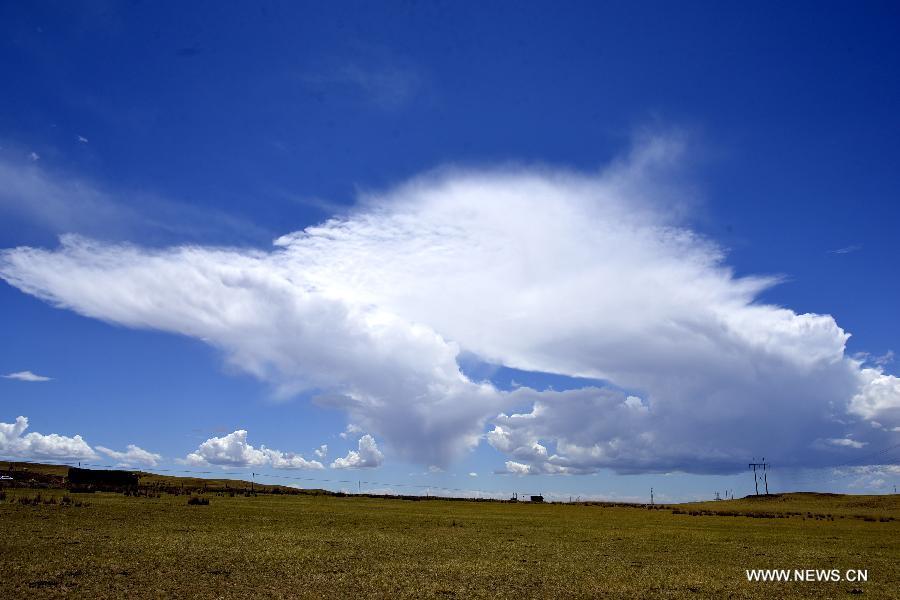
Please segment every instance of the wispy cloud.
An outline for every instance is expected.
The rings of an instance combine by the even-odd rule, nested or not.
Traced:
[[[853,358],[862,363],[867,363],[883,369],[894,362],[895,354],[893,350],[887,350],[886,352],[880,355],[875,355],[868,352],[858,352],[854,353]]]
[[[346,427],[345,431],[341,432],[339,435],[342,439],[346,439],[349,437],[362,432],[362,428],[350,422]]]
[[[302,78],[306,85],[316,93],[324,95],[342,95],[354,97],[383,110],[397,110],[411,103],[424,88],[424,79],[420,70],[408,60],[396,56],[382,48],[367,48],[356,57],[352,58],[325,61],[305,73]]]
[[[853,245],[826,251],[830,254],[847,254],[855,252],[860,250],[864,247],[860,244]]]
[[[46,169],[35,161],[28,163],[13,159],[8,152],[0,155],[0,218],[19,218],[56,234],[76,233],[109,239],[150,239],[203,241],[225,236],[233,242],[270,240],[272,235],[247,221],[211,208],[203,208],[169,200],[149,193],[130,190],[111,190],[90,180]]]
[[[45,382],[53,379],[50,377],[38,375],[30,371],[26,370],[7,374],[2,376],[3,378],[12,379],[28,382]]]
[[[829,440],[828,438],[827,443],[834,446],[847,447],[857,449],[863,448],[867,443],[858,441],[848,438],[834,438]]]
[[[895,354],[893,350],[889,350],[881,355],[876,356],[872,358],[872,362],[880,367],[884,367],[889,364],[893,363],[895,358]]]

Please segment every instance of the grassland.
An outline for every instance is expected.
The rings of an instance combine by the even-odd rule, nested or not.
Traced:
[[[55,503],[20,503],[19,498],[35,498],[36,489],[8,489],[0,508],[0,597],[106,597],[493,598],[780,598],[896,598],[900,589],[900,501],[897,496],[834,496],[805,494],[687,505],[658,509],[581,505],[392,500],[320,495],[234,495],[208,492],[209,506],[189,506],[185,495],[163,494],[150,498],[107,493],[69,495],[83,505],[61,504],[65,490],[40,489],[43,501],[53,496]],[[868,583],[746,582],[745,568],[869,569]]]

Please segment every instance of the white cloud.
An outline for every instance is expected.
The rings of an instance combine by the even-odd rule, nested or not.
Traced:
[[[346,439],[354,435],[363,432],[362,428],[352,423],[347,425],[345,431],[340,433],[339,435],[342,439]]]
[[[505,465],[506,471],[513,474],[522,475],[530,474],[533,471],[530,465],[513,461],[506,461]]]
[[[110,449],[103,446],[96,446],[96,450],[125,465],[136,465],[156,466],[162,458],[161,455],[147,451],[133,444],[129,444],[124,452]]]
[[[10,373],[2,376],[3,378],[12,379],[28,382],[43,382],[52,380],[52,378],[39,375],[27,370],[25,371]]]
[[[478,477],[478,473],[476,472],[470,472],[469,471],[468,476],[473,478]]]
[[[833,474],[837,477],[842,478],[851,478],[846,482],[846,487],[853,489],[862,490],[880,491],[885,488],[888,481],[896,481],[900,475],[900,465],[882,465],[876,464],[871,465],[852,467],[844,467],[833,470]]]
[[[32,151],[33,152],[30,152],[28,156],[30,160],[34,162],[39,161],[40,157],[36,152]]]
[[[862,245],[856,244],[851,246],[842,247],[837,249],[829,250],[828,253],[835,254],[847,254],[852,253],[858,251],[862,249]]]
[[[24,434],[29,425],[28,417],[19,416],[14,423],[0,423],[0,455],[31,459],[79,459],[96,458],[96,454],[80,435],[70,437],[53,434],[44,435],[36,432]]]
[[[888,351],[881,355],[873,357],[873,363],[880,367],[884,367],[894,361],[895,355],[892,350],[888,350]]]
[[[516,428],[504,427],[500,425],[495,425],[493,430],[487,433],[486,437],[490,445],[504,453],[513,457],[533,461],[544,461],[548,456],[548,450],[535,438],[521,435],[521,430]],[[509,417],[502,413],[497,417],[497,421],[503,421],[523,419],[530,420],[534,415],[513,415]]]
[[[328,452],[328,448],[327,444],[322,444],[319,448],[314,451],[315,455],[319,458],[322,459],[326,458]]]
[[[331,464],[331,468],[339,469],[370,468],[379,467],[383,462],[383,454],[378,448],[374,439],[371,435],[367,434],[361,437],[358,443],[358,451],[350,450],[346,457],[339,457]]]
[[[379,436],[398,457],[428,465],[446,465],[485,438],[508,457],[536,472],[583,473],[606,467],[627,472],[652,470],[731,471],[763,451],[786,466],[827,466],[843,459],[853,448],[824,447],[815,440],[851,438],[874,446],[885,445],[900,422],[898,378],[845,355],[846,334],[830,315],[802,314],[757,300],[778,278],[734,276],[719,247],[686,227],[684,195],[668,173],[679,164],[679,143],[654,138],[602,172],[586,175],[535,168],[473,172],[447,170],[420,177],[385,193],[365,195],[352,213],[277,239],[271,251],[195,246],[154,249],[65,236],[56,250],[18,248],[0,252],[0,276],[23,291],[87,316],[131,327],[163,330],[195,337],[221,350],[229,363],[270,383],[284,398],[305,390],[325,390],[316,402],[345,410],[358,426]],[[522,387],[507,393],[464,376],[456,362],[462,350],[495,365],[610,381],[615,387],[539,392]],[[880,430],[867,425],[872,418],[885,425]]]
[[[307,86],[317,93],[343,97],[353,97],[384,110],[397,110],[407,105],[422,91],[425,81],[420,71],[408,61],[392,55],[377,47],[368,47],[360,58],[321,64],[318,68],[303,75],[302,79]]]
[[[101,188],[89,180],[61,175],[43,168],[34,160],[27,162],[13,160],[7,154],[0,154],[0,219],[22,220],[54,233],[73,233],[122,239],[138,236],[160,239],[201,239],[218,238],[224,233],[239,241],[266,239],[268,234],[246,222],[217,211],[174,202],[145,193],[130,193]],[[130,203],[121,202],[121,196],[130,196]]]
[[[78,135],[77,137],[77,141],[80,141],[78,142],[86,144],[90,141],[88,139],[81,135]]]
[[[838,446],[847,447],[858,449],[863,448],[866,444],[865,442],[861,442],[848,438],[832,438],[827,440],[827,444],[828,443],[834,446]]]
[[[202,443],[195,452],[188,454],[185,460],[188,464],[197,465],[209,464],[222,466],[245,467],[267,466],[277,469],[321,469],[325,467],[318,461],[305,459],[301,455],[269,449],[264,446],[257,448],[247,443],[247,430],[238,430],[224,436],[211,438]]]
[[[886,374],[879,368],[862,368],[858,374],[861,385],[856,394],[852,397],[849,408],[850,412],[870,420],[874,419],[900,422],[900,378]]]

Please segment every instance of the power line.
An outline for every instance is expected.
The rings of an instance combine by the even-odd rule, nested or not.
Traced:
[[[765,462],[765,458],[763,456],[762,462],[752,462],[747,466],[753,470],[756,496],[757,495],[758,497],[759,493],[757,471],[758,467],[762,472],[765,484],[765,494],[768,495],[769,494],[768,490],[767,481],[766,471],[769,464]]]

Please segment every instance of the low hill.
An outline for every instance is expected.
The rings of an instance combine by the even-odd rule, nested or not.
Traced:
[[[855,495],[803,492],[750,496],[733,500],[710,501],[676,504],[654,505],[656,509],[671,509],[675,514],[761,517],[854,518],[900,519],[900,495]],[[136,471],[131,471],[139,475],[139,487],[147,490],[171,493],[228,492],[243,493],[323,495],[343,496],[346,494],[320,489],[306,489],[277,485],[262,484],[246,480],[186,477]],[[12,476],[14,480],[3,483],[15,486],[61,488],[67,487],[68,466],[3,460],[0,464],[0,475]],[[625,507],[644,508],[648,505],[614,502],[586,502],[578,504],[608,507]],[[426,497],[377,495],[391,498],[422,499]]]
[[[900,494],[880,495],[854,495],[808,492],[794,492],[790,493],[750,496],[733,500],[711,501],[680,504],[670,506],[675,511],[690,514],[710,514],[722,516],[795,516],[811,518],[841,518],[848,517],[886,519],[900,519]]]
[[[136,470],[132,470],[139,478],[139,487],[163,491],[204,492],[235,492],[254,491],[258,493],[291,494],[333,494],[321,489],[302,489],[286,486],[262,484],[244,480],[207,478],[184,477],[152,473]],[[1,461],[0,466],[0,475],[5,475],[13,478],[9,485],[28,487],[38,487],[61,488],[66,487],[70,466],[14,461]]]

